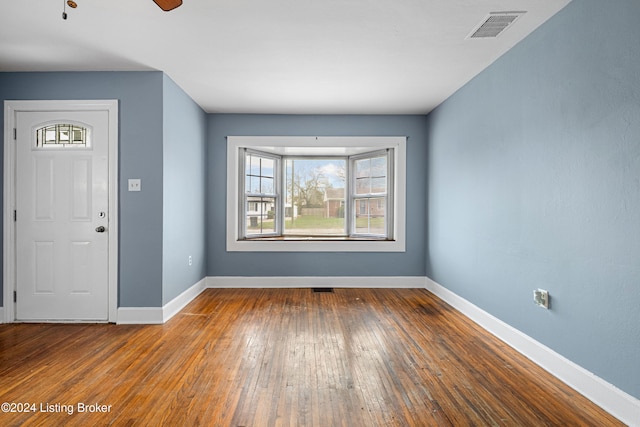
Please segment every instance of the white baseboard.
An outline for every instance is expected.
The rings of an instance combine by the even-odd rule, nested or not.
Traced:
[[[184,308],[188,304],[192,301],[206,288],[207,278],[205,277],[168,303],[163,306],[163,323],[169,320]]]
[[[333,287],[356,288],[425,288],[425,277],[421,276],[365,277],[353,277],[347,276],[335,277],[331,276],[319,277],[312,276],[306,277],[249,277],[231,276],[227,277],[211,276],[203,279],[162,307],[118,307],[117,324],[163,324],[171,318],[202,292],[206,288],[290,288]]]
[[[389,277],[379,276],[310,276],[276,277],[214,276],[207,277],[207,287],[212,288],[312,288],[316,287],[353,288],[425,288],[425,276],[393,276]]]
[[[640,427],[640,401],[571,361],[530,337],[493,316],[461,297],[426,277],[426,289],[452,306],[486,330],[494,335],[571,387],[620,420],[630,426]]]
[[[119,307],[117,311],[117,317],[116,324],[163,324],[163,307]]]
[[[206,287],[207,277],[199,281],[162,307],[118,307],[117,324],[162,324],[168,321],[201,293]]]

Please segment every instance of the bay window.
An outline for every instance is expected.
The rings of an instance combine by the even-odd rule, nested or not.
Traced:
[[[405,251],[405,229],[404,225],[405,191],[406,137],[241,137],[229,136],[227,142],[228,150],[227,231],[227,251]]]

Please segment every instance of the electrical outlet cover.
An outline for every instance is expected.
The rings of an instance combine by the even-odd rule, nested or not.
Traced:
[[[546,309],[548,309],[549,305],[549,298],[548,291],[540,289],[538,289],[533,292],[534,301],[537,305]]]

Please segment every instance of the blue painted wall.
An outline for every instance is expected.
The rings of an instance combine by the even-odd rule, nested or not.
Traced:
[[[163,139],[163,72],[88,72],[74,73],[0,73],[0,100],[63,99],[119,99],[120,144],[119,149],[120,256],[119,263],[119,307],[157,307],[162,305],[162,223]],[[142,178],[142,192],[127,192],[127,178]],[[0,128],[4,128],[4,114],[0,118]]]
[[[425,162],[427,153],[426,136],[426,119],[422,116],[329,116],[255,115],[209,115],[208,182],[208,275],[215,276],[424,276],[425,272],[426,177]],[[227,135],[293,136],[297,135],[346,136],[378,135],[383,136],[408,136],[407,149],[407,253],[260,253],[226,252],[226,187],[227,183],[226,160],[226,139]]]
[[[191,98],[165,74],[163,80],[163,252],[162,270],[163,286],[162,303],[166,304],[206,276],[206,236],[205,193],[206,177],[206,114]],[[192,265],[188,262],[190,255],[192,259]]]
[[[640,180],[640,5],[637,0],[603,2],[595,0],[576,0],[455,94],[428,116],[429,126],[428,207],[429,211],[427,276],[633,396],[640,398]],[[547,311],[532,304],[532,291],[540,286],[551,294],[551,310]]]

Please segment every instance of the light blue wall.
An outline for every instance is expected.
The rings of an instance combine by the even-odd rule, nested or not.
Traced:
[[[428,207],[429,211],[427,276],[628,393],[640,399],[640,24],[640,3],[636,0],[576,0],[491,66],[429,115]],[[551,308],[548,312],[532,304],[532,291],[540,286],[551,294]]]
[[[163,119],[162,108],[163,72],[94,72],[66,73],[0,73],[0,100],[65,99],[119,99],[119,157],[120,249],[119,270],[119,306],[130,307],[156,307],[162,305],[162,179],[162,145]],[[143,191],[138,193],[127,191],[127,178],[141,178]],[[0,128],[4,128],[4,114],[0,118]]]
[[[206,274],[206,232],[205,202],[206,166],[206,113],[168,77],[164,74],[163,85],[163,150],[164,154],[163,167],[163,277],[163,304],[165,304],[202,279]],[[190,255],[192,259],[192,264],[187,263]]]
[[[322,116],[260,115],[209,115],[208,184],[208,275],[219,276],[425,276],[425,229],[426,181],[425,160],[427,155],[425,118],[421,116]],[[228,178],[226,168],[226,139],[227,135],[240,135],[287,136],[291,135],[354,136],[378,135],[385,136],[408,136],[407,149],[407,253],[254,253],[226,252],[226,185]]]

